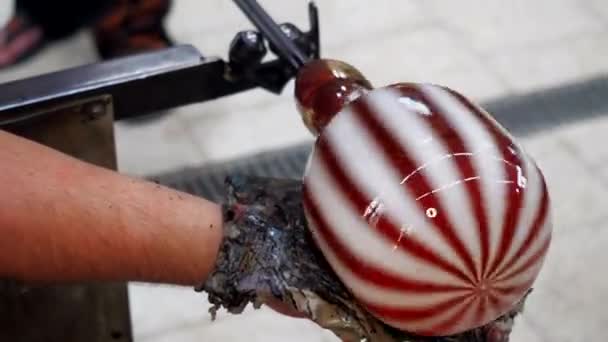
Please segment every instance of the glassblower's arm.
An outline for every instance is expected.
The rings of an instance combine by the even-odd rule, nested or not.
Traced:
[[[212,270],[222,235],[222,220],[220,208],[217,204],[155,184],[133,178],[83,162],[44,146],[0,130],[0,163],[2,167],[0,182],[0,277],[31,282],[57,283],[91,281],[145,281],[194,286]]]

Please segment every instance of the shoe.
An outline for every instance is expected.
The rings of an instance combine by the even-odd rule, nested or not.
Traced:
[[[174,45],[163,25],[163,20],[170,8],[170,0],[120,0],[102,19],[98,21],[93,30],[99,55],[103,59],[109,59],[132,54],[166,48]]]
[[[24,14],[15,14],[4,27],[0,28],[0,69],[20,63],[33,56],[42,49],[46,42],[42,28],[32,22]]]

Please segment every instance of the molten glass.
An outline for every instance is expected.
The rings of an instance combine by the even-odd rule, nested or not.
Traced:
[[[552,231],[548,190],[542,173],[533,160],[506,130],[485,111],[464,96],[448,88],[429,84],[402,83],[376,89],[353,67],[342,62],[320,60],[303,67],[296,82],[296,98],[305,123],[317,138],[304,178],[304,205],[307,221],[315,241],[332,268],[348,289],[369,312],[385,323],[401,330],[429,336],[451,335],[485,325],[511,310],[528,292],[538,275],[550,244]]]

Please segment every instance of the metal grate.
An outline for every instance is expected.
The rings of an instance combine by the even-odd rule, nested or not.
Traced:
[[[297,179],[302,175],[312,144],[306,143],[277,150],[262,153],[231,161],[205,165],[199,168],[187,169],[150,178],[159,183],[194,195],[201,196],[214,201],[219,201],[223,199],[224,180],[227,175],[247,175]]]
[[[600,116],[608,113],[608,76],[515,97],[510,97],[487,103],[483,105],[500,122],[516,136],[526,135],[570,122]],[[221,201],[223,197],[223,182],[227,175],[246,175],[265,176],[296,179],[302,176],[312,144],[306,143],[246,157],[240,159],[202,166],[198,168],[182,170],[150,178],[161,184],[215,201]]]

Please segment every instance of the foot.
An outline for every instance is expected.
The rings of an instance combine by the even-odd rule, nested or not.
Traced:
[[[28,20],[26,16],[17,14],[11,18],[5,26],[0,29],[0,69],[9,66],[17,64],[34,55],[41,49],[45,42],[44,33],[41,27]]]

